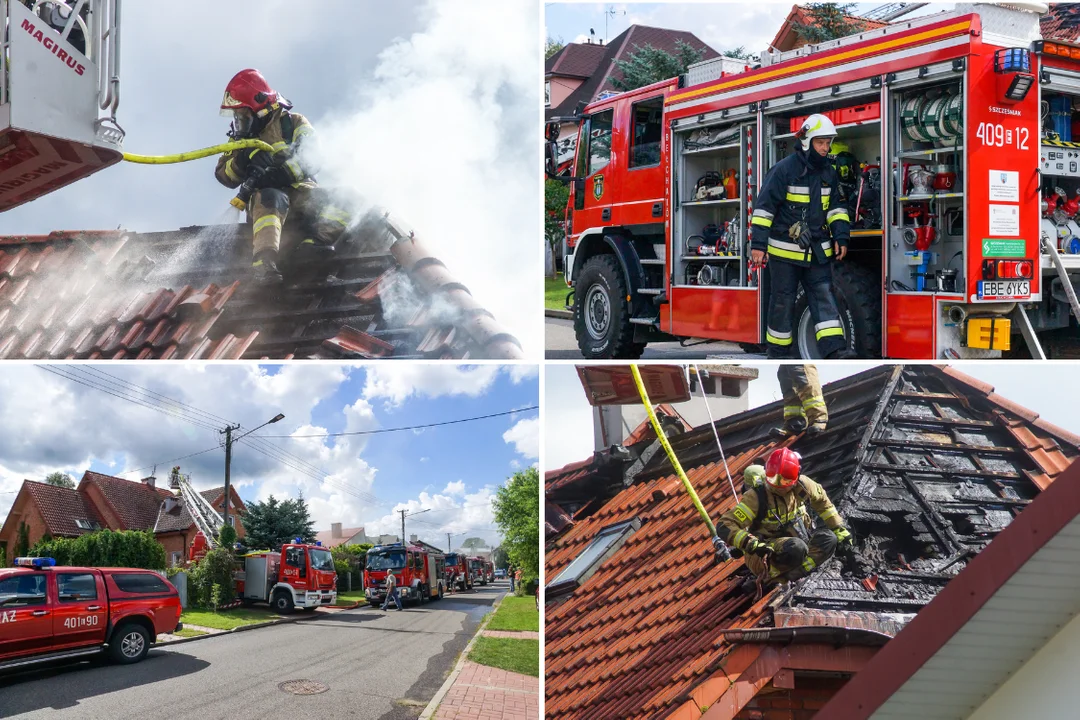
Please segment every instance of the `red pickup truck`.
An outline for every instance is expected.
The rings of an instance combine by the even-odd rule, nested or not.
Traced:
[[[181,605],[176,588],[158,574],[147,570],[124,568],[55,567],[51,558],[16,558],[16,567],[0,569],[0,671],[42,662],[78,658],[98,654],[104,649],[115,662],[127,664],[142,660],[158,634],[180,630]]]

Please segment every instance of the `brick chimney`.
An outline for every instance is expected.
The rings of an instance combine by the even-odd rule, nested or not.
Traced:
[[[342,537],[342,523],[332,523],[331,530],[332,538],[336,539]]]
[[[151,488],[156,488],[156,476],[149,476],[142,479],[141,482]]]

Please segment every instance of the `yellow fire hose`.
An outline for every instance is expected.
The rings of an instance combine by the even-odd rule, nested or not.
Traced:
[[[710,533],[710,537],[714,539],[714,543],[719,540],[715,526],[684,471],[667,438],[654,411],[637,365],[631,364],[631,369],[636,385],[653,428],[672,465]],[[730,559],[730,552],[725,545],[717,545],[717,553],[721,560]]]
[[[270,144],[258,139],[244,139],[197,150],[171,155],[157,156],[137,155],[129,153],[123,153],[123,159],[130,162],[144,164],[170,164],[186,162],[243,148],[257,148],[273,154],[274,150]]]

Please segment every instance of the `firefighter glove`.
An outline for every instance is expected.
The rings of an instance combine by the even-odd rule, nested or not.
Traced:
[[[855,537],[852,531],[844,526],[837,526],[839,527],[832,529],[837,539],[839,548],[843,550],[855,550]]]
[[[751,537],[747,541],[744,548],[746,552],[757,556],[764,559],[773,553],[773,549],[766,543],[761,541],[756,538]]]
[[[257,150],[248,154],[245,165],[249,174],[257,169],[265,171],[275,166],[274,157],[272,154],[262,150]]]
[[[282,188],[290,186],[294,181],[288,170],[284,167],[274,166],[263,172],[259,177],[256,183],[258,188]]]

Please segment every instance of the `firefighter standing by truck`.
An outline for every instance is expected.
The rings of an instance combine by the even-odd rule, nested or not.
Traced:
[[[764,467],[751,465],[745,472],[746,491],[738,504],[720,518],[717,528],[720,539],[742,552],[747,566],[756,578],[746,589],[756,588],[763,592],[773,586],[806,577],[835,553],[838,547],[845,552],[854,551],[855,539],[821,485],[802,475],[799,455],[787,448],[778,448],[771,453]],[[807,505],[819,516],[825,527],[812,532]]]
[[[232,119],[230,134],[231,139],[259,138],[274,148],[273,154],[257,149],[241,149],[224,154],[217,163],[214,176],[228,188],[242,188],[232,205],[246,210],[253,227],[253,267],[258,281],[269,284],[280,282],[282,277],[279,267],[283,226],[290,215],[298,219],[306,229],[297,247],[285,248],[289,252],[303,251],[316,259],[333,253],[334,244],[350,223],[350,214],[333,205],[326,190],[319,188],[300,150],[314,132],[311,124],[303,115],[291,112],[292,105],[273,90],[258,70],[246,69],[236,74],[228,83],[221,106],[221,114]]]
[[[783,413],[784,419],[782,427],[774,430],[773,434],[782,437],[805,432],[812,435],[823,432],[827,428],[828,412],[816,366],[811,364],[784,364],[777,367],[777,376],[783,396]]]
[[[839,198],[839,176],[828,160],[830,146],[837,133],[832,121],[820,114],[813,114],[806,119],[796,135],[800,148],[772,168],[765,177],[755,204],[751,222],[751,262],[759,268],[767,262],[770,282],[770,304],[768,309],[766,342],[770,359],[792,357],[794,311],[798,285],[803,284],[812,317],[819,351],[824,358],[851,358],[855,354],[848,348],[832,288],[832,260],[842,261],[847,252],[850,218],[846,208],[837,204],[830,208],[831,199]]]

